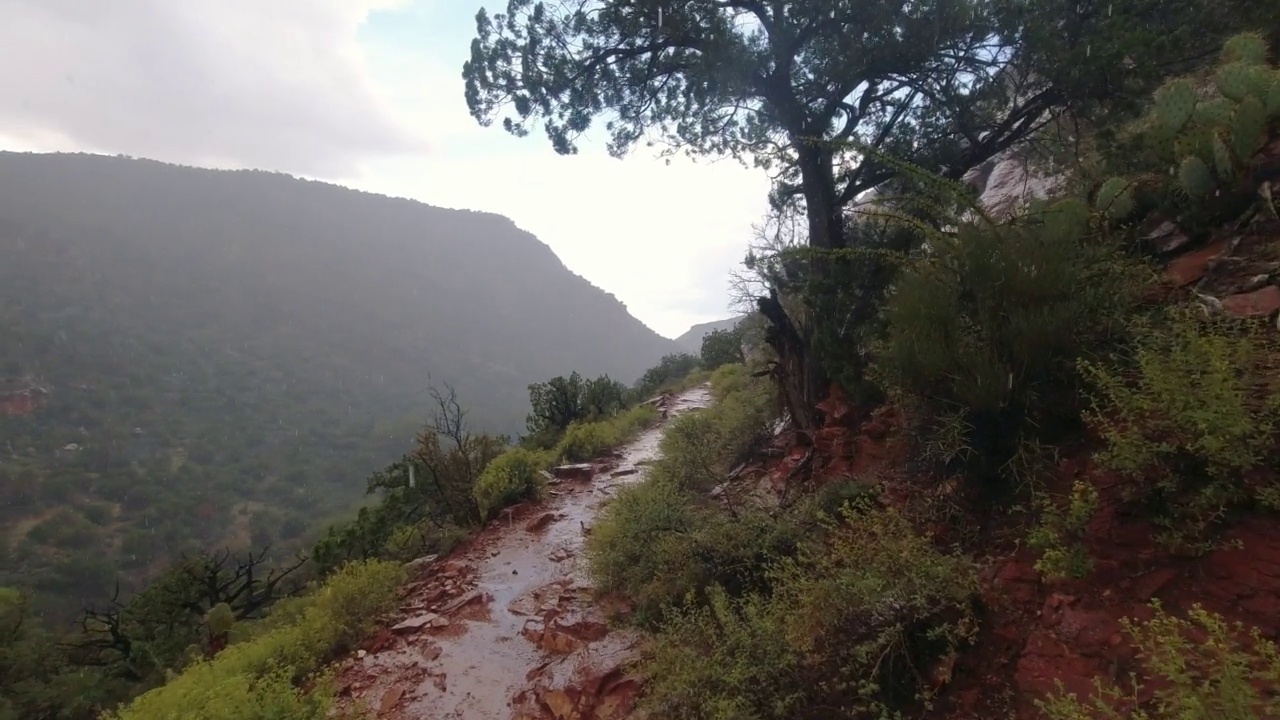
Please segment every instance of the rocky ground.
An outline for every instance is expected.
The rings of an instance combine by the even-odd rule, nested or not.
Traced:
[[[634,655],[637,636],[608,627],[605,607],[593,599],[582,555],[583,543],[599,510],[618,487],[642,478],[645,465],[656,459],[665,421],[614,453],[592,463],[555,468],[546,501],[509,508],[464,547],[444,558],[424,558],[412,563],[413,576],[398,617],[337,668],[342,704],[365,704],[378,718],[531,720],[538,719],[610,720],[627,716],[640,686],[626,671]],[[665,420],[706,406],[710,401],[706,386],[664,399],[659,408]]]

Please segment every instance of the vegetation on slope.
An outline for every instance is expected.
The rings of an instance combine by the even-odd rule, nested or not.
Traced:
[[[1280,77],[1257,34],[1233,36],[1206,73],[1214,82],[1184,104],[1188,80],[1173,78],[1154,94],[1147,114],[1124,121],[1056,197],[1034,202],[1013,217],[996,219],[975,202],[967,188],[885,153],[867,151],[898,174],[895,190],[850,224],[850,237],[899,239],[822,263],[803,247],[753,257],[756,269],[773,291],[798,294],[815,337],[857,315],[821,313],[834,300],[862,307],[848,286],[876,271],[884,283],[864,326],[840,330],[866,343],[856,351],[818,343],[810,345],[850,397],[883,398],[908,412],[920,462],[911,471],[937,508],[893,501],[876,478],[814,478],[820,491],[729,499],[734,467],[776,412],[776,385],[724,391],[725,383],[759,374],[731,364],[717,371],[718,405],[673,425],[650,475],[609,507],[590,538],[592,571],[601,590],[626,594],[637,606],[632,620],[654,632],[645,663],[648,709],[668,718],[890,717],[925,712],[978,635],[976,563],[984,524],[1009,521],[1042,556],[1038,568],[1049,577],[1090,575],[1090,549],[1081,542],[1104,490],[1125,512],[1163,529],[1161,540],[1179,552],[1207,552],[1239,516],[1280,510],[1277,373],[1280,345],[1273,317],[1243,317],[1193,293],[1162,290],[1144,235],[1166,218],[1199,238],[1223,225],[1251,229],[1271,262],[1280,239],[1280,215],[1266,184],[1278,157],[1259,154],[1280,132]],[[1030,698],[1057,720],[1121,717],[1260,717],[1275,711],[1270,696],[1280,684],[1273,643],[1197,606],[1186,617],[1157,607],[1146,619],[1123,624],[1137,654],[1135,689],[1100,681],[1092,698],[1066,693]],[[1120,492],[1079,481],[1058,496],[1057,457],[1097,444],[1092,461],[1125,482]],[[939,535],[936,512],[971,526]],[[841,509],[832,515],[819,511],[831,497]]]
[[[188,554],[135,594],[117,588],[111,600],[84,608],[76,633],[48,627],[37,599],[18,588],[0,588],[0,717],[88,720],[135,696],[158,687],[121,711],[120,718],[180,717],[322,717],[329,702],[321,668],[328,659],[345,651],[386,606],[399,576],[396,562],[450,549],[505,505],[538,495],[543,471],[557,463],[593,457],[657,421],[657,411],[646,402],[651,386],[673,391],[700,381],[695,358],[671,354],[649,370],[630,388],[603,377],[592,385],[607,389],[608,402],[573,408],[566,426],[549,428],[537,415],[546,409],[547,388],[567,385],[564,377],[529,386],[529,434],[518,447],[502,436],[475,430],[454,390],[429,390],[434,408],[408,454],[367,479],[366,492],[375,497],[350,520],[335,523],[314,547],[312,556],[280,561],[264,552],[205,552]],[[367,584],[368,597],[347,597]]]
[[[0,375],[0,582],[32,591],[49,619],[68,620],[83,601],[106,601],[118,575],[127,594],[185,553],[226,545],[241,549],[269,546],[282,558],[314,541],[316,530],[361,500],[364,476],[399,456],[433,403],[429,388],[451,384],[467,402],[473,423],[496,436],[521,428],[527,385],[570,367],[631,382],[676,346],[641,326],[618,301],[566,270],[547,247],[500,216],[441,209],[269,173],[209,171],[124,158],[3,153],[0,157],[0,326],[5,342]],[[15,400],[29,396],[35,407],[23,409]]]

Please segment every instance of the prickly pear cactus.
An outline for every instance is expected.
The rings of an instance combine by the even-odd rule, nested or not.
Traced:
[[[1236,109],[1232,120],[1231,133],[1234,154],[1237,158],[1248,159],[1262,146],[1265,138],[1267,122],[1267,115],[1264,106],[1255,97],[1246,97]]]
[[[1196,98],[1194,86],[1189,79],[1179,78],[1164,85],[1156,93],[1153,111],[1160,126],[1174,133],[1182,130],[1191,119],[1196,106]]]
[[[1242,62],[1254,65],[1263,65],[1267,63],[1268,51],[1266,41],[1260,33],[1252,32],[1238,34],[1229,39],[1224,45],[1220,58],[1222,63]]]
[[[1099,189],[1097,197],[1097,209],[1111,219],[1118,219],[1128,216],[1135,208],[1133,193],[1133,185],[1127,178],[1113,177],[1105,181]]]
[[[1043,232],[1049,241],[1065,243],[1078,241],[1088,233],[1091,216],[1090,208],[1085,202],[1077,198],[1066,198],[1053,203],[1043,210],[1041,215]]]
[[[1178,170],[1178,177],[1181,188],[1193,199],[1199,199],[1203,198],[1212,192],[1216,183],[1209,166],[1200,157],[1192,155],[1184,159],[1180,164]]]

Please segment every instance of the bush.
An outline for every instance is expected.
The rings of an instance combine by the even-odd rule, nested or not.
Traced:
[[[1134,699],[1148,694],[1136,680],[1131,691],[1098,681],[1097,693],[1086,701],[1061,691],[1038,704],[1049,720],[1174,720],[1207,717],[1235,720],[1275,717],[1280,711],[1280,702],[1267,690],[1280,684],[1280,649],[1256,630],[1248,633],[1241,624],[1232,625],[1196,605],[1187,620],[1169,616],[1156,603],[1154,619],[1140,625],[1126,619],[1125,628],[1134,638],[1151,679],[1159,679],[1150,686],[1152,702],[1140,706]]]
[[[110,720],[170,720],[174,718],[197,720],[320,720],[327,717],[333,687],[315,674],[332,658],[349,650],[376,625],[378,617],[396,607],[399,585],[404,579],[404,568],[391,562],[350,563],[337,571],[315,595],[283,607],[290,616],[287,621],[265,622],[265,633],[233,645],[210,660],[197,661],[164,686],[148,692],[106,717]],[[311,693],[300,690],[298,684],[309,677],[318,680]]]
[[[522,448],[514,448],[494,459],[484,470],[474,488],[474,495],[482,516],[487,519],[503,508],[526,499],[537,498],[545,484],[540,472],[551,464],[547,454]]]
[[[1280,490],[1273,485],[1250,484],[1245,479],[1251,469],[1276,466],[1280,459],[1274,437],[1280,426],[1280,393],[1274,369],[1280,357],[1280,338],[1260,323],[1199,316],[1196,310],[1182,307],[1171,312],[1167,322],[1145,321],[1139,325],[1132,359],[1115,366],[1086,361],[1081,369],[1093,383],[1095,404],[1089,419],[1109,445],[1098,459],[1106,466],[1132,479],[1138,496],[1155,501],[1169,540],[1175,541],[1202,531],[1233,506],[1255,499],[1280,508]]]
[[[936,456],[946,460],[969,455],[982,463],[976,470],[987,475],[1004,466],[1030,441],[1062,434],[1078,423],[1080,380],[1075,361],[1102,352],[1122,336],[1143,280],[1136,267],[1108,246],[1093,242],[1082,234],[1088,211],[1073,224],[1070,218],[1046,213],[1043,224],[974,222],[962,224],[954,237],[939,238],[931,254],[903,273],[885,308],[888,329],[873,365],[884,386],[921,405],[930,441],[945,440]]]
[[[651,476],[663,478],[686,490],[704,492],[719,484],[736,463],[741,461],[756,442],[769,434],[774,414],[773,390],[766,380],[754,378],[741,378],[734,370],[713,376],[711,393],[717,402],[702,411],[681,417],[669,426],[661,441],[661,458],[651,471]]]
[[[620,444],[620,434],[612,422],[575,422],[569,426],[555,448],[553,453],[563,462],[580,462],[594,458],[604,451]]]
[[[876,509],[838,527],[831,524],[831,546],[805,548],[796,558],[778,561],[768,571],[771,593],[750,593],[737,600],[718,586],[709,591],[710,603],[673,613],[666,622],[642,668],[649,681],[648,708],[654,716],[677,719],[748,720],[883,716],[905,708],[925,695],[921,674],[966,639],[974,626],[969,602],[977,587],[974,567],[965,559],[940,554],[896,513]]]
[[[732,517],[717,508],[699,506],[692,495],[661,479],[625,488],[596,524],[586,546],[593,579],[600,590],[623,593],[635,603],[637,624],[650,624],[657,621],[669,607],[707,601],[706,589],[714,584],[733,595],[765,589],[764,569],[774,560],[794,553],[800,541],[799,529],[785,518],[775,518],[759,510],[745,510]]]

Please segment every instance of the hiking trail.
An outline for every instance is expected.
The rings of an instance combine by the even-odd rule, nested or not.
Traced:
[[[546,500],[518,505],[503,512],[461,548],[442,558],[427,557],[410,563],[410,582],[397,619],[338,665],[339,704],[365,703],[379,718],[430,720],[464,718],[468,720],[616,720],[629,714],[640,684],[626,673],[626,665],[634,658],[639,635],[608,627],[605,611],[593,597],[583,552],[585,538],[604,503],[622,486],[639,481],[658,454],[659,440],[673,418],[711,403],[706,384],[663,399],[664,420],[631,442],[590,463],[557,467]]]

